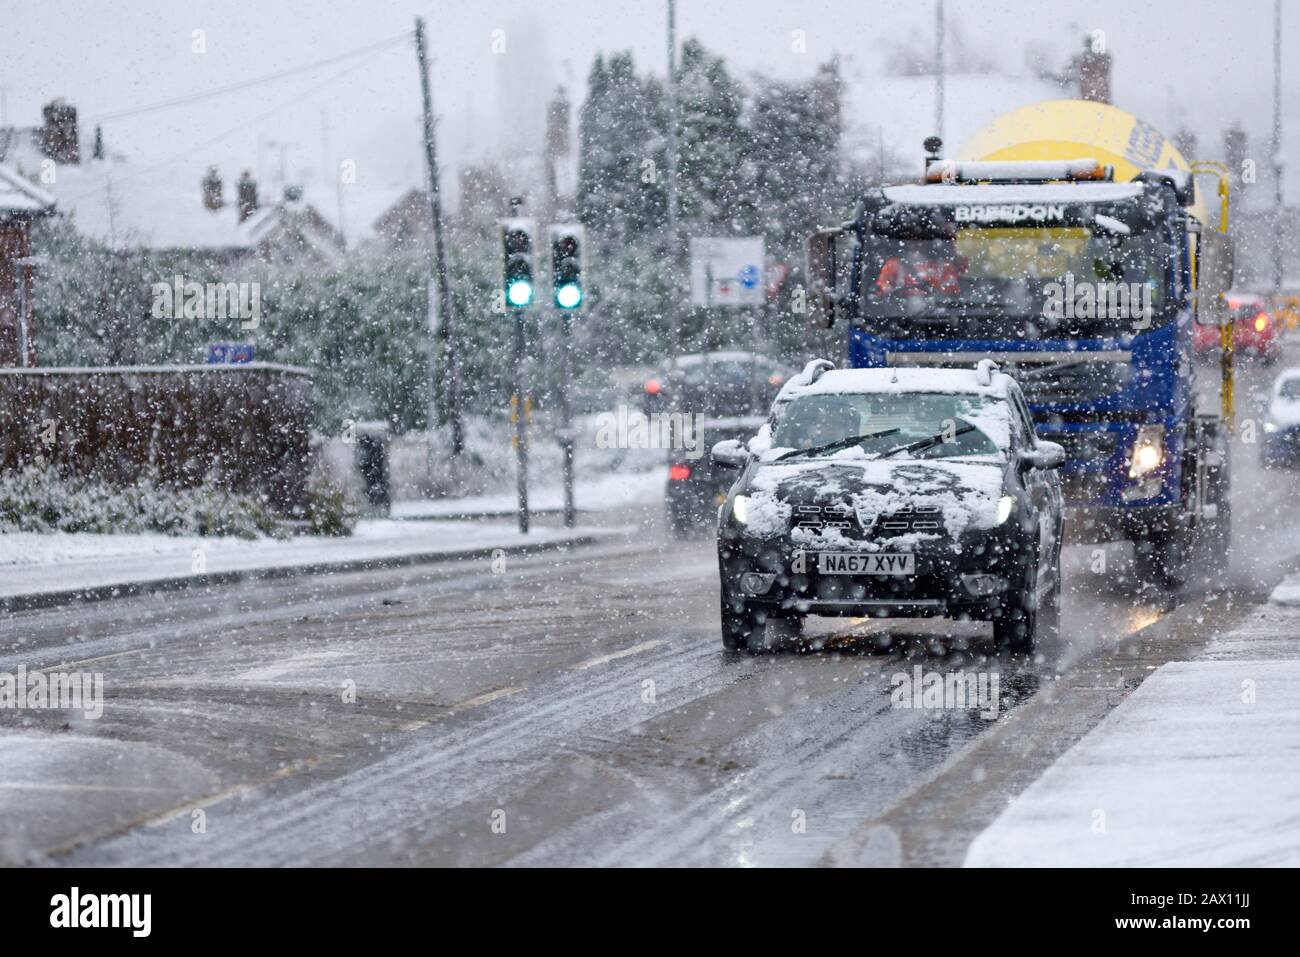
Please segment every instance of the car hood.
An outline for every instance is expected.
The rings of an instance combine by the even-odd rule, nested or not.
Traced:
[[[995,527],[999,501],[1004,492],[1006,462],[991,457],[927,461],[821,460],[760,464],[747,484],[746,494],[750,495],[748,527],[753,534],[764,536],[784,534],[788,529],[793,543],[811,548],[857,548],[906,547],[928,541],[950,540],[955,545],[965,531]],[[888,535],[875,531],[866,539],[862,533],[880,517],[910,508],[938,508],[939,530]],[[791,527],[800,506],[848,506],[849,529]]]

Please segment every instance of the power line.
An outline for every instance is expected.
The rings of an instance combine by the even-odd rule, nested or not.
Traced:
[[[382,49],[410,39],[411,35],[409,31],[397,36],[311,63],[199,93],[184,96],[143,106],[110,111],[93,115],[87,119],[101,122],[106,120],[117,119],[176,107],[267,83],[289,76],[306,72],[363,54]]]
[[[165,160],[137,169],[132,169],[123,176],[117,178],[117,182],[128,181],[171,165],[187,157],[196,151],[225,139],[230,136],[265,120],[285,108],[311,96],[333,83],[371,63],[382,50],[374,50],[374,55],[335,74],[322,82],[283,102],[263,113],[191,146]],[[72,194],[68,198],[74,200],[98,191],[98,183],[93,188]]]

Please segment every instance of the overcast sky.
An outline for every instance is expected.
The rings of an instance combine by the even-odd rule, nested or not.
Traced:
[[[42,103],[61,95],[77,104],[87,129],[97,117],[205,91],[340,55],[409,31],[417,14],[428,21],[445,173],[463,161],[493,156],[514,138],[532,146],[540,139],[541,105],[561,81],[579,98],[594,54],[631,48],[639,64],[661,73],[666,65],[664,0],[572,0],[555,4],[522,0],[464,0],[436,2],[317,0],[292,6],[267,0],[137,2],[121,3],[0,0],[0,100],[9,124],[37,125]],[[1170,133],[1181,121],[1199,132],[1205,153],[1218,149],[1220,129],[1240,117],[1262,148],[1271,116],[1273,0],[1185,0],[1179,4],[1112,0],[1069,2],[947,0],[948,18],[972,50],[1012,73],[1025,73],[1025,49],[1040,49],[1061,65],[1087,31],[1102,30],[1115,57],[1114,100]],[[331,167],[341,157],[356,161],[359,179],[372,187],[414,185],[421,177],[418,86],[412,44],[402,44],[185,106],[103,120],[105,140],[135,162],[161,163],[197,177],[210,162],[232,172],[255,166],[262,182],[273,182],[283,157],[289,179],[316,182],[328,147]],[[838,53],[852,82],[867,82],[900,43],[930,44],[934,19],[933,1],[829,0],[797,3],[768,0],[678,0],[678,34],[698,37],[742,74],[757,71],[792,77],[809,75],[818,62]],[[1300,12],[1289,3],[1283,33],[1293,41],[1282,86],[1290,144],[1300,132]],[[807,53],[791,52],[793,30],[806,31]],[[1295,203],[1300,169],[1290,170],[1288,199]],[[195,30],[203,30],[207,52],[193,53]]]

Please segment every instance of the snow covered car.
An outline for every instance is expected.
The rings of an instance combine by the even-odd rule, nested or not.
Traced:
[[[1261,453],[1264,466],[1271,467],[1300,463],[1300,368],[1291,368],[1281,373],[1275,380],[1263,425],[1263,439]]]
[[[746,445],[734,440],[717,443],[712,450],[714,461],[742,469],[719,513],[718,542],[722,597],[722,639],[726,648],[764,648],[800,630],[805,616],[946,617],[991,621],[997,644],[1024,654],[1057,631],[1059,617],[1062,499],[1056,471],[1066,456],[1061,445],[1038,440],[1019,386],[987,359],[976,370],[917,368],[835,370],[827,360],[815,360],[786,384],[774,403],[770,419]]]

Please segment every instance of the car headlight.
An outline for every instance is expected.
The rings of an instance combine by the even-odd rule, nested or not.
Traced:
[[[1011,496],[1002,496],[999,502],[996,518],[996,525],[1001,525],[1007,521],[1013,510],[1015,503],[1015,499]]]
[[[1264,420],[1263,427],[1265,433],[1276,433],[1278,430],[1278,426],[1275,422],[1268,420]]]
[[[733,498],[732,507],[733,518],[740,524],[748,524],[748,516],[749,496],[742,494],[738,494]]]
[[[1164,428],[1160,425],[1139,427],[1130,458],[1129,478],[1134,479],[1139,478],[1157,469],[1163,464],[1165,455],[1164,440]]]

